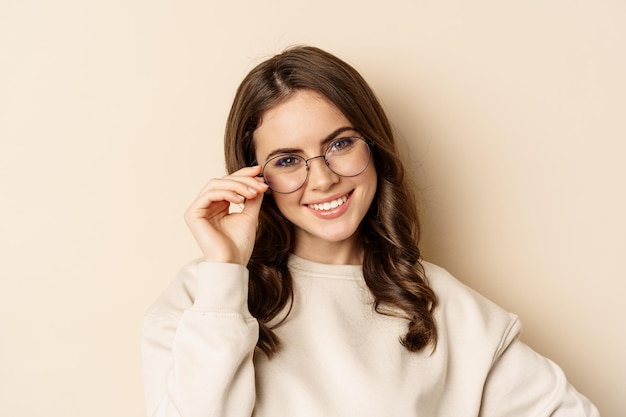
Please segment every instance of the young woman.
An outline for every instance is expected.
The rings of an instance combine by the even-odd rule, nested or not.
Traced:
[[[505,312],[453,278],[446,271],[421,260],[418,246],[419,228],[414,196],[404,177],[392,130],[376,97],[357,71],[336,57],[313,47],[294,47],[262,63],[250,72],[237,91],[225,131],[225,152],[229,175],[210,180],[186,212],[185,219],[205,257],[186,266],[146,314],[143,335],[143,354],[147,412],[149,416],[185,417],[410,416],[599,416],[592,404],[569,385],[560,369],[519,341],[520,324],[515,316]],[[243,206],[241,211],[230,209],[232,203]]]

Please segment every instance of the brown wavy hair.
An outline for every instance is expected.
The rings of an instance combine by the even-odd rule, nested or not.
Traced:
[[[299,90],[315,91],[339,108],[353,126],[371,142],[378,181],[376,195],[359,229],[363,252],[363,272],[365,281],[374,296],[374,308],[378,313],[405,318],[407,322],[407,333],[400,338],[400,343],[410,351],[418,351],[430,344],[436,347],[437,335],[433,312],[437,304],[437,298],[429,285],[422,265],[418,246],[419,224],[415,198],[405,176],[390,124],[379,102],[370,87],[353,67],[331,54],[315,47],[299,46],[290,48],[256,66],[244,79],[238,89],[226,123],[224,148],[227,168],[229,173],[256,163],[253,136],[265,112],[284,101]],[[287,261],[294,245],[294,227],[279,211],[270,193],[264,199],[260,213],[255,247],[248,265],[250,276],[248,305],[250,312],[259,321],[260,331],[257,347],[270,357],[279,350],[280,342],[269,323],[283,311],[289,313],[293,300],[293,285]]]

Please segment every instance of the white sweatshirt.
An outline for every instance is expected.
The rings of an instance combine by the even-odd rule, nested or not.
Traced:
[[[373,297],[365,285],[360,266],[319,264],[292,256],[290,261],[295,293],[294,306],[287,320],[275,330],[282,342],[282,349],[270,361],[256,347],[259,326],[247,309],[248,270],[241,265],[194,262],[186,266],[145,315],[142,348],[147,414],[151,417],[243,417],[416,416],[441,417],[488,416],[527,417],[600,416],[595,407],[569,384],[560,368],[518,340],[519,320],[462,284],[441,268],[425,263],[426,274],[439,300],[435,315],[438,328],[438,345],[413,354],[400,345],[399,338],[406,333],[406,321],[373,312]]]

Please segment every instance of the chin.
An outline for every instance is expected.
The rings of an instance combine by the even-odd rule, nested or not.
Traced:
[[[358,228],[349,226],[348,227],[344,227],[336,225],[327,225],[322,228],[309,231],[304,231],[309,235],[316,238],[329,243],[337,243],[354,240]]]

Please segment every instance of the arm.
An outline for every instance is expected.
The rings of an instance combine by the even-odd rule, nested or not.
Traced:
[[[599,417],[599,412],[588,399],[576,391],[573,386],[569,384],[562,370],[551,361],[537,353],[518,339],[517,334],[520,326],[516,325],[511,333],[505,336],[503,345],[496,358],[489,374],[484,388],[483,399],[480,416],[485,417],[507,416],[568,417]]]
[[[258,326],[247,310],[247,270],[240,265],[203,262],[197,265],[197,286],[195,299],[191,305],[184,288],[186,282],[193,281],[194,265],[188,268],[179,276],[145,316],[142,345],[142,353],[147,415],[151,417],[207,417],[211,416],[234,417],[248,417],[252,414],[255,398],[254,370],[252,357],[258,336]]]
[[[204,255],[204,262],[185,268],[146,315],[143,330],[142,352],[147,413],[151,417],[250,417],[255,401],[254,369],[252,358],[258,335],[258,324],[247,309],[248,272],[245,268],[250,258],[254,245],[259,212],[266,186],[258,177],[260,166],[243,168],[222,178],[209,181],[185,213],[185,220]],[[245,204],[241,212],[230,212],[230,203]]]

